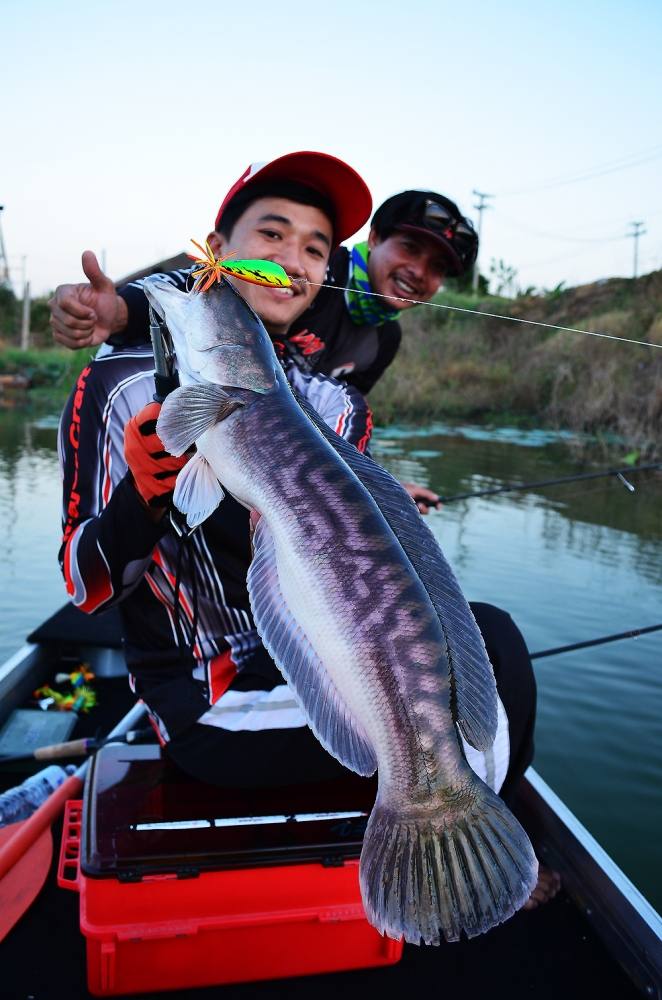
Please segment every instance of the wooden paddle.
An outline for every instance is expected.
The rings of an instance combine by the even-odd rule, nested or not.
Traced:
[[[62,810],[66,800],[80,796],[86,771],[89,764],[89,759],[58,788],[49,797],[28,819],[8,826],[0,831],[0,942],[6,936],[34,900],[43,886],[51,865],[53,846],[50,827]],[[120,736],[133,727],[144,714],[145,710],[143,703],[137,703],[111,732],[108,739]]]

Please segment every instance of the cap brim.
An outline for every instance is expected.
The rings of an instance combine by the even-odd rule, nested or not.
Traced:
[[[242,190],[254,183],[262,183],[266,180],[285,180],[301,183],[316,190],[330,201],[334,210],[334,243],[338,245],[350,237],[366,223],[370,216],[372,208],[372,200],[369,189],[358,173],[343,161],[327,154],[309,151],[303,151],[284,155],[264,165],[243,183]]]
[[[424,227],[404,223],[396,226],[396,230],[405,230],[423,236],[442,250],[450,268],[447,274],[452,277],[458,276],[463,273],[463,265],[461,259],[449,241],[442,236]]]

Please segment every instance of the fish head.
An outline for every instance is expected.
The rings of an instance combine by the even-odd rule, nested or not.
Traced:
[[[144,279],[143,287],[149,302],[165,322],[172,337],[181,385],[205,382],[264,393],[274,390],[283,376],[271,340],[259,317],[236,289],[224,278],[205,292],[182,292],[162,276],[154,275]]]

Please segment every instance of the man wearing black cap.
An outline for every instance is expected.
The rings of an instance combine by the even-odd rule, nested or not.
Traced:
[[[347,381],[367,394],[394,359],[401,341],[401,329],[397,320],[402,311],[429,300],[437,291],[447,276],[461,276],[472,268],[478,252],[478,239],[475,230],[453,202],[436,192],[409,190],[387,199],[374,214],[368,240],[354,245],[350,251],[341,246],[331,258],[326,284],[311,307],[291,328],[286,345],[302,370],[321,371]]]

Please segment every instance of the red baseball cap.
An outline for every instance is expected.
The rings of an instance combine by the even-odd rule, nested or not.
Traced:
[[[368,187],[358,173],[346,163],[335,157],[320,152],[302,151],[284,155],[266,163],[253,163],[244,172],[227,193],[216,216],[215,229],[220,225],[223,214],[234,197],[250,185],[272,180],[289,181],[306,185],[327,198],[334,210],[334,244],[338,245],[351,236],[368,220],[372,209],[372,200]]]

